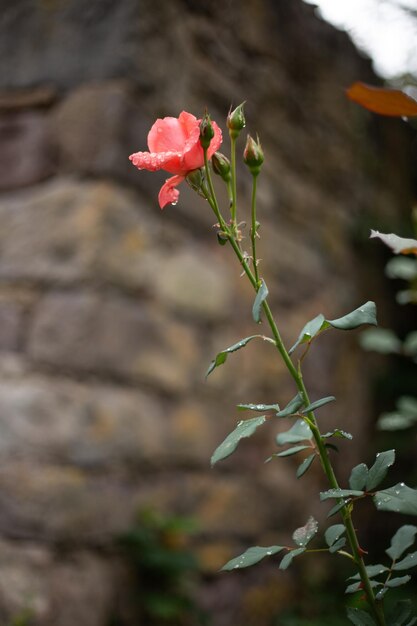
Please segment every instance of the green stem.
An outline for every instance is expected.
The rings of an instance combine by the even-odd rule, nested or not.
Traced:
[[[258,225],[256,217],[256,203],[257,181],[257,174],[252,174],[252,189],[251,212],[251,234],[252,252],[252,256],[254,272],[255,279],[257,284],[259,284],[258,263],[257,255],[256,250],[256,245],[257,233]]]
[[[236,224],[237,202],[237,195],[236,162],[236,137],[230,134],[231,148],[231,172],[232,194],[232,200],[230,212],[231,212],[232,228],[235,228]]]
[[[376,600],[366,569],[356,532],[353,524],[350,507],[346,505],[341,509],[341,512],[353,558],[359,572],[365,593],[373,616],[379,626],[386,626],[382,604]],[[300,368],[296,368],[285,347],[267,300],[263,300],[262,306],[272,332],[276,347],[299,391],[302,395],[305,405],[309,405],[310,401]],[[256,292],[260,289],[257,274],[252,272],[246,260],[234,235],[227,226],[218,206],[213,187],[207,161],[207,155],[205,151],[205,165],[211,198],[207,198],[219,220],[220,227],[228,234],[229,241],[244,271]],[[307,416],[323,469],[331,487],[335,489],[340,488],[329,457],[327,449],[324,444],[314,413],[310,411]],[[252,221],[254,212],[252,210]]]

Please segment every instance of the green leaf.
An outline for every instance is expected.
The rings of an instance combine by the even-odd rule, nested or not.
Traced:
[[[330,547],[345,533],[346,529],[343,524],[335,524],[326,529],[325,534],[325,540],[328,546]]]
[[[355,593],[362,590],[363,589],[361,581],[360,581],[349,584],[345,590],[345,594],[348,594]],[[382,583],[378,583],[375,581],[370,581],[371,587],[374,588],[379,585],[382,585]]]
[[[369,470],[366,464],[362,463],[353,468],[349,480],[349,485],[351,489],[358,490],[364,489],[367,479]]]
[[[298,479],[302,477],[308,470],[316,457],[316,453],[312,453],[312,454],[305,458],[302,462],[298,468],[296,472],[296,478]]]
[[[417,621],[416,617],[413,622],[409,622],[406,624],[407,620],[412,616],[413,607],[410,599],[397,602],[389,616],[389,620],[388,622],[389,626],[409,626]]]
[[[299,547],[301,548],[294,549],[289,551],[283,558],[280,563],[279,568],[282,570],[286,570],[290,565],[295,557],[303,553],[307,549],[304,547]]]
[[[303,420],[299,418],[289,430],[278,434],[276,438],[277,445],[282,445],[296,443],[303,441],[312,439],[312,433],[310,428],[307,423]]]
[[[389,450],[387,451],[378,453],[376,456],[376,460],[372,467],[369,470],[367,479],[366,484],[366,490],[371,491],[381,483],[385,477],[387,473],[389,468],[394,464],[395,460],[395,450]]]
[[[402,349],[402,343],[392,330],[381,328],[376,328],[374,329],[368,329],[362,332],[359,338],[359,343],[364,350],[377,352],[381,354],[400,353]]]
[[[374,230],[371,230],[370,238],[378,238],[394,252],[394,254],[408,254],[417,253],[417,240],[404,238],[400,237],[395,234],[384,234]]]
[[[364,491],[359,490],[345,489],[331,489],[320,493],[320,500],[323,501],[327,499],[334,498],[356,497],[364,495]]]
[[[317,534],[318,528],[318,523],[311,515],[305,525],[295,530],[292,537],[295,543],[300,547],[306,547],[312,538]]]
[[[374,565],[369,565],[365,568],[367,573],[370,578],[380,575],[390,570],[389,569],[389,568],[381,564],[378,564]],[[360,574],[356,574],[348,578],[351,580],[360,580]]]
[[[278,553],[285,548],[282,546],[275,546],[263,547],[255,546],[248,549],[241,555],[231,560],[222,567],[220,571],[230,571],[234,569],[239,569],[251,566],[259,562],[264,558]]]
[[[390,431],[401,430],[409,428],[414,425],[417,420],[417,418],[415,419],[405,415],[398,412],[382,413],[377,423],[378,429],[383,430]]]
[[[386,585],[384,586],[391,588],[395,588],[403,585],[407,583],[411,580],[411,576],[407,575],[405,575],[405,576],[392,578],[384,584]]]
[[[404,341],[403,347],[405,354],[409,356],[413,356],[417,354],[417,331],[411,331],[406,337]]]
[[[322,314],[319,314],[318,316],[306,323],[306,324],[301,331],[295,344],[289,349],[288,354],[292,354],[294,351],[300,344],[308,342],[313,338],[314,338],[324,325],[326,320]]]
[[[329,549],[330,554],[331,553],[334,553],[341,549],[341,548],[345,546],[346,542],[346,538],[342,537],[334,543]]]
[[[331,517],[340,511],[349,501],[349,498],[348,500],[340,502],[339,502],[331,508],[327,515],[328,518]]]
[[[344,438],[345,439],[352,440],[353,438],[352,434],[340,429],[333,429],[335,430],[326,433],[321,436],[323,440],[324,439],[332,437]]]
[[[417,277],[417,261],[411,258],[401,257],[391,258],[388,262],[385,267],[385,273],[389,278],[396,279],[402,279],[408,281],[410,281]]]
[[[356,626],[376,626],[374,621],[369,614],[359,609],[351,607],[347,607],[347,616],[352,623]]]
[[[256,323],[260,323],[261,321],[260,317],[262,304],[268,296],[269,291],[264,280],[262,280],[258,290],[256,296],[253,306],[252,311],[253,318]]]
[[[298,409],[303,406],[304,402],[302,394],[299,392],[286,406],[285,408],[280,411],[275,415],[278,417],[287,417],[296,413],[297,413]]]
[[[398,560],[406,550],[414,544],[417,531],[417,527],[413,525],[402,525],[396,532],[393,536],[391,540],[390,548],[386,550],[387,555],[394,561]]]
[[[375,302],[369,301],[367,302],[350,313],[340,318],[333,320],[327,320],[329,324],[335,328],[343,330],[349,330],[354,329],[364,324],[368,324],[377,325]]]
[[[378,510],[388,511],[413,515],[417,515],[417,490],[411,488],[402,483],[398,483],[398,484],[390,488],[377,492],[373,499]]]
[[[310,446],[302,445],[300,446],[296,446],[288,449],[282,452],[276,454],[275,456],[282,457],[291,456],[303,450],[310,448]]]
[[[234,431],[227,436],[226,438],[215,451],[211,459],[211,466],[215,465],[217,462],[226,458],[234,452],[241,439],[249,437],[255,432],[258,427],[265,423],[266,419],[265,415],[260,417],[256,417],[245,421],[240,421]]]
[[[414,552],[409,554],[400,561],[399,561],[392,566],[392,570],[400,571],[413,568],[413,567],[417,566],[417,552]]]
[[[305,414],[306,413],[316,410],[322,406],[336,400],[334,399],[337,399],[333,396],[329,396],[320,399],[312,403],[303,409],[301,412]]]
[[[270,339],[261,335],[253,335],[243,339],[222,351],[217,354],[215,358],[211,363],[206,373],[206,377],[217,367],[221,365],[226,361],[228,354],[236,351],[244,347],[252,340],[256,338],[260,338],[266,340],[271,341]]]
[[[397,402],[397,406],[400,412],[410,417],[417,418],[417,399],[411,396],[401,396]]]
[[[238,403],[237,408],[241,410],[250,410],[259,412],[263,412],[268,410],[272,410],[279,411],[279,405],[277,404],[239,404]]]

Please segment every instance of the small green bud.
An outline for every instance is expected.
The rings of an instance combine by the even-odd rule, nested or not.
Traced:
[[[243,107],[244,107],[245,102],[243,102],[232,111],[229,112],[227,119],[227,125],[229,129],[229,133],[232,138],[236,139],[241,131],[246,125]]]
[[[219,152],[215,152],[212,157],[212,164],[214,173],[220,176],[226,183],[231,180],[231,176],[230,161],[226,156]]]
[[[201,190],[202,185],[204,181],[204,177],[201,169],[197,169],[188,173],[186,177],[186,181],[193,190],[197,192]]]
[[[245,163],[248,167],[253,175],[258,175],[260,171],[261,166],[264,160],[264,155],[259,141],[259,137],[256,142],[250,135],[248,135],[246,144],[243,155],[243,159]]]
[[[209,114],[206,112],[200,124],[200,143],[203,149],[208,149],[210,145],[211,140],[214,136],[214,131]]]

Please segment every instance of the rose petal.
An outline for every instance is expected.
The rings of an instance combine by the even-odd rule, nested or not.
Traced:
[[[160,208],[162,209],[168,204],[175,204],[178,202],[179,192],[176,188],[177,184],[178,185],[184,180],[185,176],[174,176],[166,180],[166,181],[161,188],[158,197]]]
[[[157,171],[162,169],[170,173],[180,175],[184,174],[182,159],[182,153],[169,151],[170,152],[149,153],[151,152],[140,152],[130,155],[129,159],[132,161],[133,165],[139,169],[144,169],[150,171]]]
[[[166,118],[156,120],[148,134],[148,145],[150,152],[156,153],[160,152],[177,151],[182,151],[187,137],[186,134],[186,130],[178,118],[171,117],[164,117]]]

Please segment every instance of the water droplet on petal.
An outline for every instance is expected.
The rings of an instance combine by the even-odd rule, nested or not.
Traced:
[[[174,201],[170,204],[173,206],[176,206],[178,204],[178,200]]]

